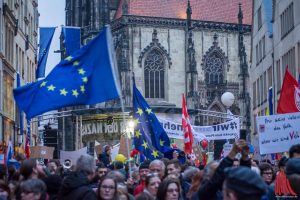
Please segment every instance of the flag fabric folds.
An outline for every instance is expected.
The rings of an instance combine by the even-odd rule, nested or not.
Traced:
[[[64,46],[66,51],[66,55],[68,56],[73,54],[73,53],[79,49],[80,49],[80,36],[81,32],[80,31],[80,27],[62,27],[62,31],[64,40]]]
[[[72,55],[67,57],[58,64],[49,74],[45,79],[14,89],[14,94],[15,100],[20,109],[26,113],[27,119],[30,119],[45,112],[69,106],[80,105],[91,105],[118,98],[119,96],[119,84],[116,70],[117,70],[112,43],[111,33],[109,27],[105,27],[103,31],[87,45],[83,47]]]
[[[277,113],[288,113],[299,112],[300,108],[300,88],[298,83],[295,79],[289,72],[286,68],[284,79],[282,85],[280,97],[278,102]]]
[[[36,79],[40,78],[45,77],[45,72],[47,60],[51,42],[55,31],[55,27],[41,27],[40,30],[40,36],[39,47],[39,51],[38,64],[36,72]]]
[[[134,138],[134,144],[136,149],[144,154],[147,158],[151,160],[161,158],[165,152],[170,151],[170,141],[168,136],[153,112],[144,98],[137,88],[135,84],[133,84],[133,116],[135,121]]]
[[[182,98],[182,126],[184,133],[184,149],[185,153],[190,154],[192,153],[193,149],[192,150],[193,141],[193,137],[192,128],[190,123],[188,114],[187,110],[185,97],[183,93]]]

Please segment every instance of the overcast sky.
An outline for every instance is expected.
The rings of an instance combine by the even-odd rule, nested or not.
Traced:
[[[46,76],[52,68],[60,61],[60,54],[58,53],[52,53],[56,50],[59,50],[59,38],[61,30],[61,25],[65,25],[65,0],[39,0],[38,3],[38,9],[40,14],[39,21],[39,27],[57,27],[55,31],[49,53],[46,70]]]

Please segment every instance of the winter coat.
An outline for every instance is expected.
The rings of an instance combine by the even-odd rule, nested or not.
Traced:
[[[71,172],[69,176],[65,177],[63,181],[60,189],[59,198],[61,200],[97,200],[97,196],[95,192],[89,187],[89,181],[86,174],[85,174],[81,172]]]

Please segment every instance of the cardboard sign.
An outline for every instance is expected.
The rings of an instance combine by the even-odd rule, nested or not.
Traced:
[[[127,144],[127,140],[126,142],[127,138],[123,135],[122,134],[120,141],[119,154],[123,154],[126,158],[127,157],[128,151]],[[129,138],[128,137],[129,142],[128,140],[129,146],[129,153],[132,149],[132,140]]]
[[[32,146],[30,147],[31,155],[30,153],[30,158],[36,158],[40,159],[38,158],[49,159],[53,159],[53,153],[55,148],[54,147],[40,146]]]
[[[295,113],[283,114],[279,115],[261,116],[256,118],[257,124],[257,128],[259,136],[259,142],[260,154],[265,154],[285,152],[288,151],[291,146],[300,143],[300,112]]]

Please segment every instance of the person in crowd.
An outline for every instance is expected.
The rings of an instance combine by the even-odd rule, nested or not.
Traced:
[[[130,194],[128,193],[128,189],[126,185],[122,183],[118,183],[117,185],[117,189],[119,200],[130,200],[131,198]]]
[[[187,194],[186,195],[186,199],[191,199],[193,194],[196,192],[197,192],[201,185],[201,183],[203,179],[203,171],[200,171],[198,172],[193,175],[191,185],[189,190]]]
[[[120,183],[124,184],[126,180],[125,176],[121,172],[113,170],[114,171],[110,171],[107,175],[106,177],[109,177],[113,179],[118,183]]]
[[[179,178],[181,185],[182,193],[182,197],[186,199],[187,197],[187,193],[189,192],[192,182],[192,178],[200,171],[199,169],[195,167],[189,166],[182,172]]]
[[[219,165],[219,162],[217,161],[212,161],[210,162],[204,167],[203,172],[203,179],[208,180],[210,180],[212,177],[214,173]]]
[[[171,178],[167,177],[161,183],[158,188],[157,196],[157,200],[179,200],[180,196],[180,185],[179,180],[175,178]]]
[[[249,158],[249,147],[246,141],[242,139],[238,139],[240,140],[235,141],[231,150],[227,156],[223,159],[222,160],[219,165],[216,169],[211,178],[207,180],[204,176],[204,178],[198,191],[193,195],[191,199],[201,199],[199,200],[206,199],[208,200],[213,199],[222,199],[222,193],[219,192],[222,191],[222,185],[224,180],[225,172],[224,173],[225,168],[234,166],[233,165],[233,161],[237,154],[241,153],[240,167],[241,166],[245,166],[250,168],[251,166],[251,161]]]
[[[297,145],[292,145],[294,146],[290,147],[289,152],[289,157],[292,158],[300,158],[300,144],[295,144]]]
[[[258,175],[248,167],[231,167],[226,169],[225,170],[225,179],[223,185],[223,196],[224,200],[261,200],[262,197],[266,194],[267,188],[266,184],[264,182],[259,175]]]
[[[97,192],[98,200],[117,200],[119,199],[118,195],[117,186],[117,182],[112,178],[108,176],[106,176],[102,178],[99,183]]]
[[[139,169],[139,173],[140,181],[139,186],[138,184],[134,190],[134,191],[133,195],[136,196],[140,193],[143,192],[145,184],[145,181],[147,176],[150,172],[149,167],[149,163],[148,161],[144,161],[144,162],[140,164]]]
[[[44,182],[42,180],[38,179],[28,179],[21,183],[21,199],[24,200],[47,200],[48,198],[48,196],[46,190],[46,186]]]
[[[251,166],[258,167],[259,165],[259,161],[255,159],[251,159]]]
[[[43,180],[46,185],[47,189],[47,193],[49,196],[48,200],[57,200],[58,198],[58,196],[59,190],[61,186],[62,180],[61,176],[54,174],[52,174],[43,179]]]
[[[171,159],[173,160],[169,160],[167,164],[167,173],[168,175],[172,174],[174,175],[178,178],[179,178],[181,171],[181,167],[180,163],[178,159]]]
[[[157,195],[158,188],[161,182],[161,180],[158,175],[157,173],[151,173],[146,177],[145,186],[143,193],[146,193],[150,195],[148,196],[150,196],[152,200],[155,200]]]
[[[139,194],[135,199],[136,200],[153,200],[153,198],[150,194],[143,192]]]
[[[103,152],[100,154],[99,154],[98,158],[100,162],[101,162],[106,166],[104,167],[108,167],[110,165],[111,161],[111,147],[109,145],[105,145],[103,149]]]
[[[58,165],[57,161],[53,159],[52,159],[48,161],[47,165],[48,171],[49,169],[50,174],[56,174],[57,173]]]
[[[233,162],[233,167],[239,167],[240,166],[240,162],[236,157]]]
[[[97,174],[99,178],[101,178],[107,175],[108,171],[108,168],[106,167],[105,166],[103,163],[99,163],[98,167],[97,168]]]
[[[261,163],[259,166],[260,172],[263,179],[267,185],[271,185],[273,183],[274,177],[274,172],[272,166],[268,163]]]
[[[160,160],[154,160],[150,163],[149,168],[152,174],[153,173],[158,173],[161,179],[163,179],[165,175],[165,170],[166,168],[164,163]]]
[[[65,177],[62,183],[59,194],[59,199],[64,200],[77,200],[75,199],[82,200],[90,200],[97,199],[96,193],[89,187],[90,182],[92,181],[95,174],[95,161],[93,157],[89,155],[81,155],[78,159],[76,163],[76,168],[75,172],[71,172],[68,176]]]
[[[10,190],[10,195],[11,199],[16,199],[17,188],[19,188],[19,181],[15,180],[11,180],[8,182],[8,186]]]
[[[298,199],[300,199],[300,158],[295,157],[290,159],[289,159],[286,164],[286,169],[285,167],[287,177],[294,192],[298,195]]]
[[[6,183],[2,180],[0,180],[0,199],[3,200],[9,200],[11,199],[10,190],[10,189]]]
[[[22,176],[24,180],[30,179],[35,178],[33,179],[40,178],[44,178],[45,176],[44,169],[43,171],[43,166],[39,163],[37,159],[29,158],[31,159],[24,160],[22,164],[20,169],[20,173]]]
[[[139,170],[138,168],[134,168],[132,171],[131,175],[127,180],[127,185],[128,191],[132,196],[134,193],[135,188],[139,185],[140,179],[139,174]]]

